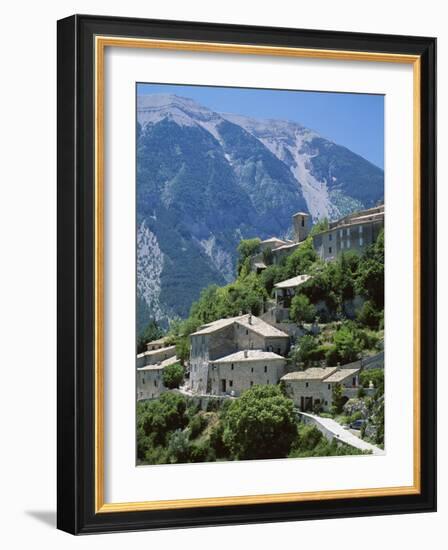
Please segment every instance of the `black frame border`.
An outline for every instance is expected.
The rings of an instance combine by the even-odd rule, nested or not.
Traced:
[[[57,67],[58,71],[57,100],[58,258],[57,269],[58,285],[57,298],[58,302],[57,451],[57,525],[59,529],[75,534],[220,525],[261,523],[298,520],[427,512],[436,511],[436,38],[216,24],[80,15],[75,15],[58,21]],[[416,55],[421,59],[421,373],[421,492],[417,495],[354,498],[286,503],[253,504],[150,511],[95,513],[94,344],[94,172],[94,43],[95,35],[261,45]]]

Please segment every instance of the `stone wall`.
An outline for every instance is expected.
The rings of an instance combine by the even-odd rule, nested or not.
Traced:
[[[137,400],[151,399],[159,397],[161,393],[167,389],[163,383],[163,369],[137,370]]]
[[[209,368],[210,392],[214,395],[218,395],[229,394],[237,396],[255,385],[268,385],[277,384],[285,372],[286,359],[271,359],[269,360],[237,361],[233,363],[221,363],[211,364]]]

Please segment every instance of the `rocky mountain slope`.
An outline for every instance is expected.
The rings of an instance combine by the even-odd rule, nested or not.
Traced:
[[[357,209],[371,206],[383,198],[383,171],[361,157],[294,122],[273,120],[257,120],[239,115],[216,113],[188,99],[170,95],[142,95],[137,99],[137,289],[138,331],[152,318],[166,325],[170,318],[187,316],[191,304],[199,295],[201,289],[211,284],[224,284],[234,278],[237,245],[241,238],[283,236],[291,235],[291,215],[298,211],[309,211],[315,221],[324,217],[333,219]]]

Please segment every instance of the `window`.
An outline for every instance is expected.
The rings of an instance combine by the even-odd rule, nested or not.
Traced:
[[[154,386],[157,387],[158,383],[157,385],[157,381],[155,378],[154,382]]]
[[[361,235],[359,238],[359,246],[361,246],[362,248],[363,244],[363,238]]]
[[[350,239],[348,239],[347,242],[347,248],[350,248],[351,244]]]
[[[253,381],[250,381],[250,387],[254,386],[253,385]]]
[[[281,348],[277,348],[277,354],[279,354],[280,356],[281,352]]]
[[[231,370],[234,370],[234,365],[232,362],[231,366]]]
[[[307,381],[305,385],[307,387],[309,387],[309,383]]]
[[[264,366],[264,372],[267,373],[267,366]]]
[[[328,390],[332,389],[331,388],[331,386],[329,383],[328,385]]]
[[[332,241],[332,233],[330,233],[328,239],[329,237],[329,241]]]
[[[329,254],[333,253],[332,252],[332,248],[331,245],[328,249]]]
[[[254,368],[252,366],[251,370],[252,374],[254,372]]]
[[[304,227],[305,225],[305,221],[303,217],[301,221],[301,226]]]
[[[269,379],[268,381],[267,379],[267,385],[271,384],[270,383]]]
[[[359,234],[362,235],[363,231],[363,227],[361,224],[358,228]]]
[[[349,228],[346,228],[346,235],[349,236]]]
[[[343,234],[343,228],[342,230],[341,228],[339,233],[341,238],[342,238]]]
[[[229,387],[233,387],[233,380],[229,380]]]
[[[248,335],[248,329],[246,329],[246,335]]]

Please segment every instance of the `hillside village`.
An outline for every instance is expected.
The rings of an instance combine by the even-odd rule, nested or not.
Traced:
[[[241,243],[238,278],[233,285],[207,289],[193,307],[190,318],[173,326],[167,334],[146,343],[146,349],[137,355],[137,401],[145,403],[172,392],[194,402],[200,417],[205,419],[208,409],[219,409],[257,387],[273,386],[291,401],[296,415],[302,423],[310,424],[331,441],[335,439],[360,452],[381,452],[384,431],[383,374],[384,367],[382,302],[383,250],[384,204],[348,215],[334,222],[312,225],[310,215],[301,211],[292,218],[293,239],[273,237],[266,240],[253,239]]]

